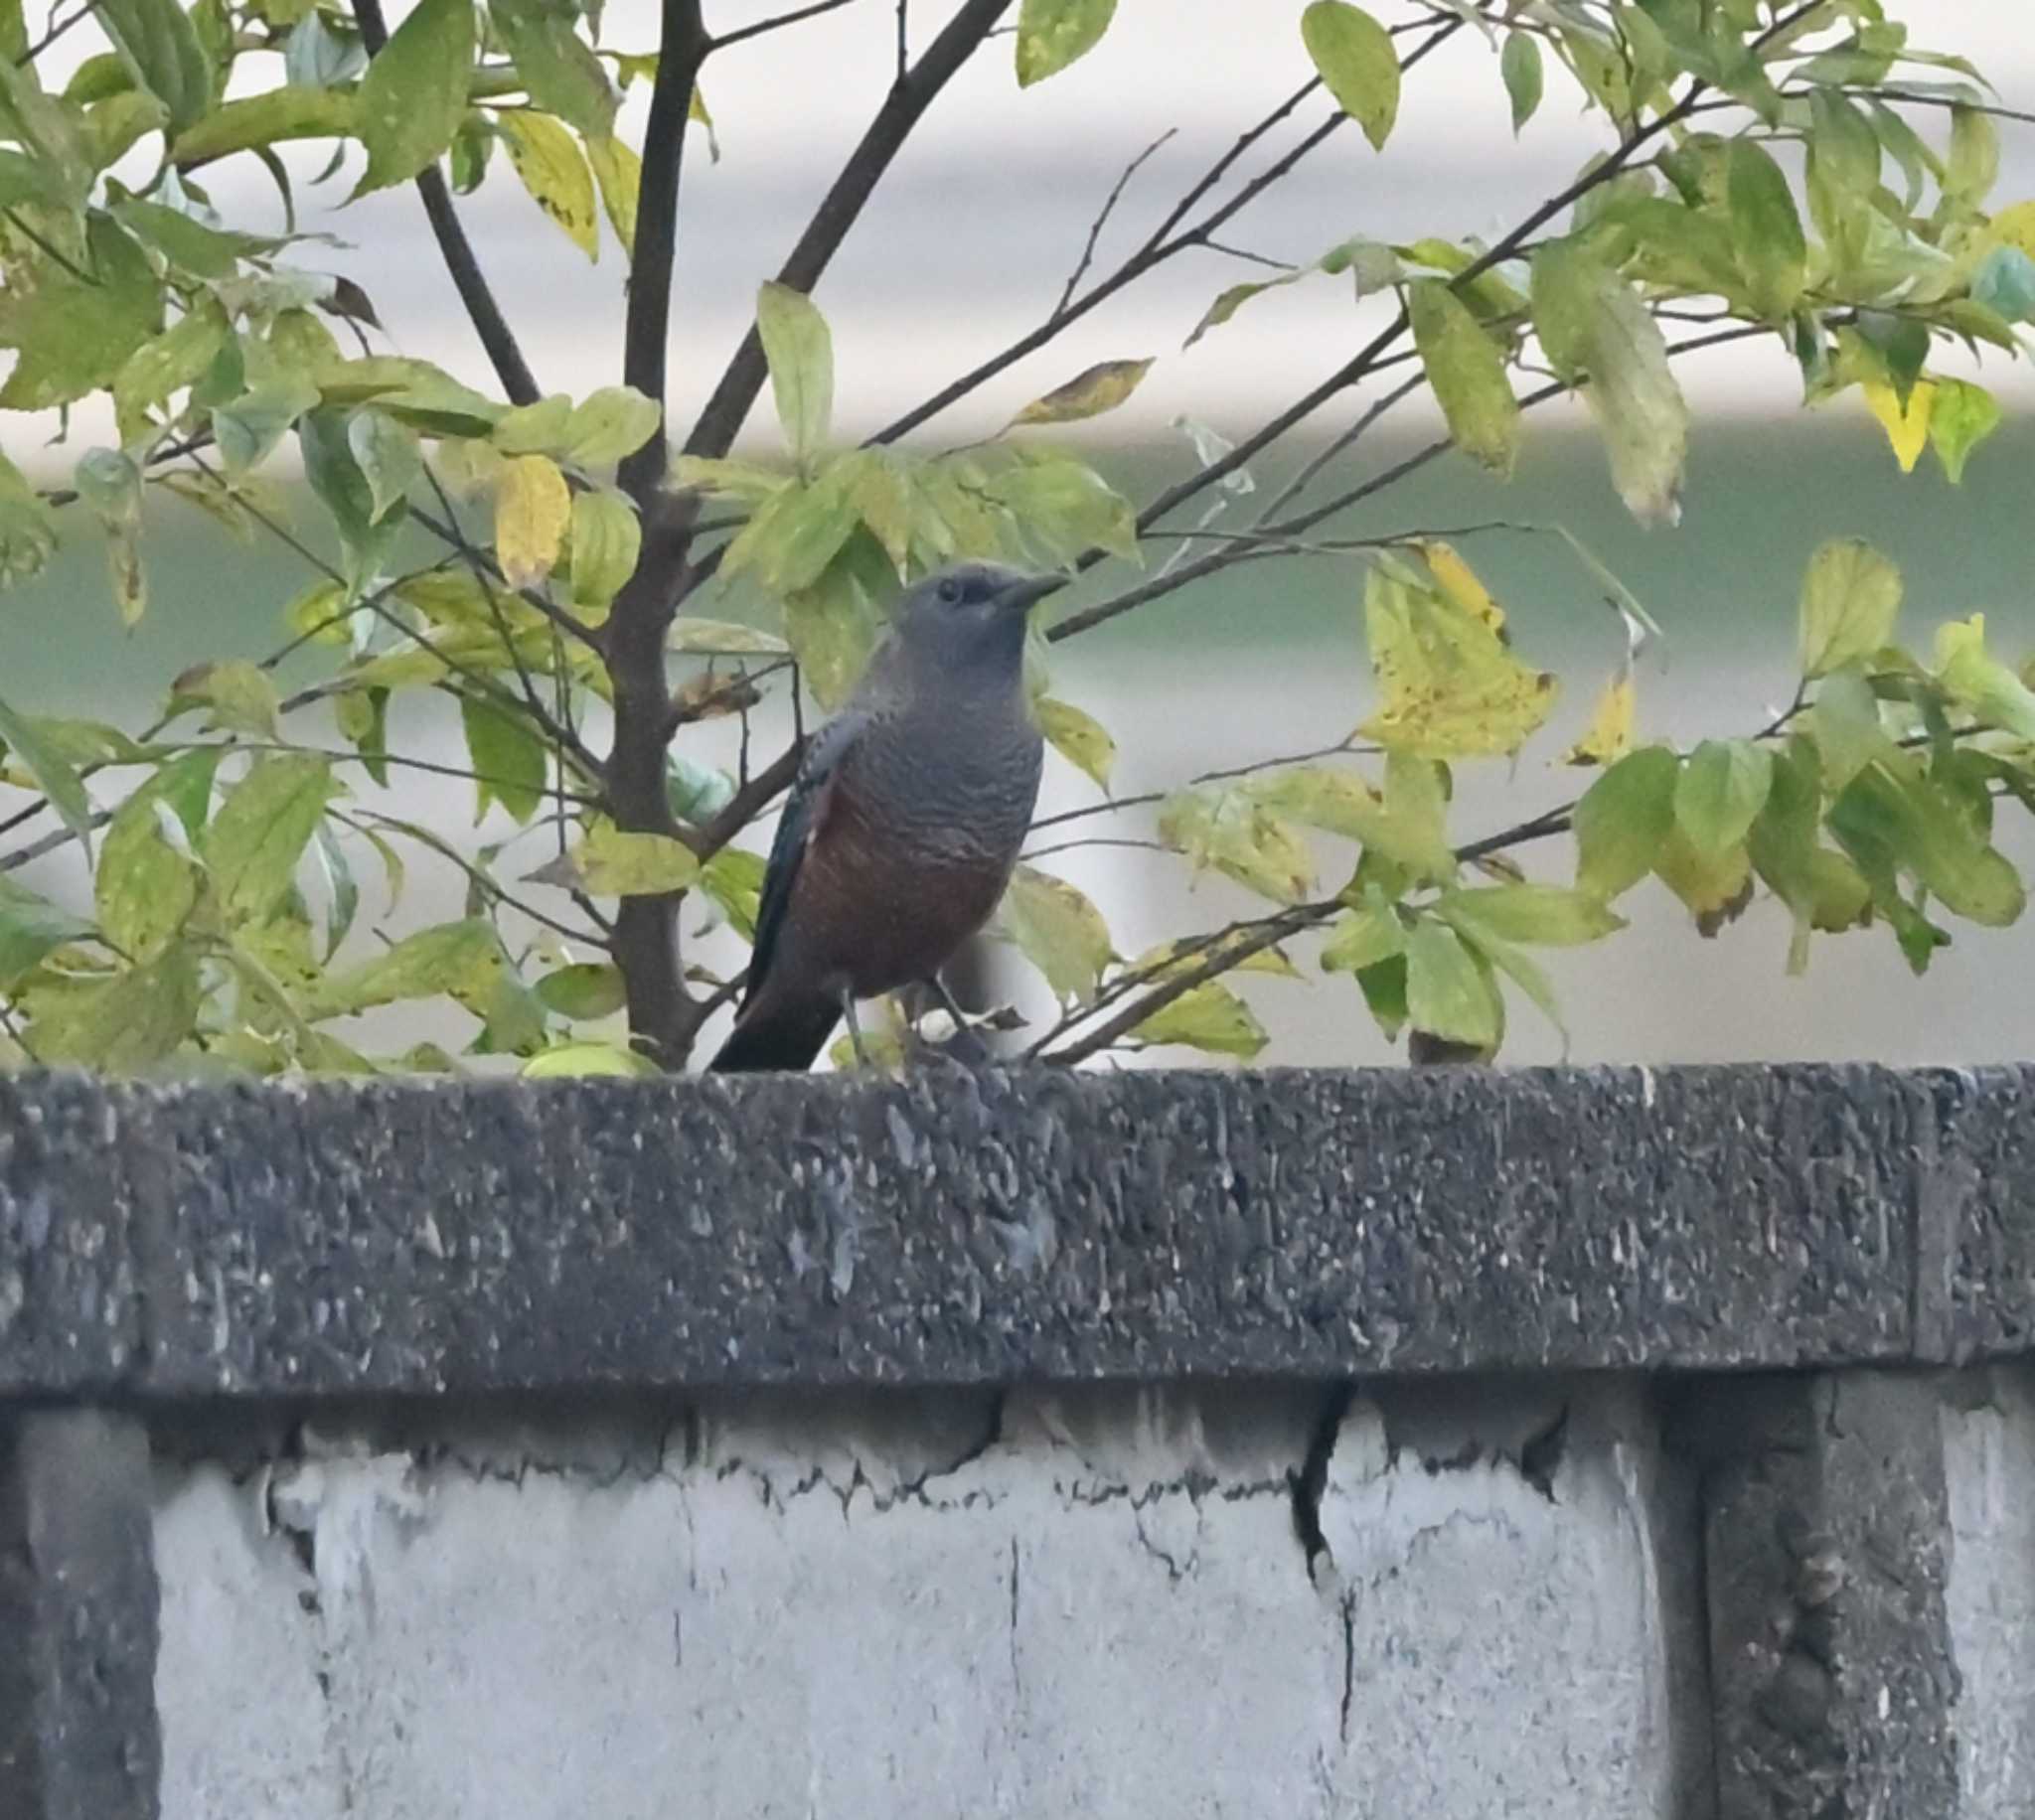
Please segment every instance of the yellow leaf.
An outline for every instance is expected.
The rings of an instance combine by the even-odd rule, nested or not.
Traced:
[[[1503,611],[1453,545],[1439,540],[1419,540],[1415,544],[1442,593],[1455,604],[1483,621],[1494,632],[1501,632],[1505,622]]]
[[[526,109],[498,111],[496,119],[515,171],[532,198],[590,259],[598,261],[598,237],[594,184],[586,159],[570,133],[554,119]]]
[[[1032,706],[1041,731],[1050,745],[1106,791],[1118,748],[1105,729],[1083,710],[1051,697],[1041,696]]]
[[[1366,586],[1365,621],[1373,671],[1382,696],[1380,707],[1355,733],[1390,748],[1429,758],[1510,754],[1545,721],[1557,697],[1556,678],[1527,668],[1509,653],[1488,624],[1444,597],[1373,569]]]
[[[1862,387],[1867,405],[1883,427],[1903,472],[1912,472],[1927,443],[1937,390],[1936,381],[1925,379],[1916,380],[1904,409],[1894,387],[1869,380]]]
[[[625,257],[632,255],[640,187],[641,161],[635,150],[617,136],[587,137],[584,148],[598,187],[600,199]]]
[[[1153,364],[1153,358],[1138,360],[1114,360],[1095,365],[1022,407],[1013,424],[1058,423],[1085,419],[1117,407],[1132,395]]]
[[[604,821],[596,822],[577,845],[527,875],[525,881],[581,889],[595,896],[651,895],[686,889],[698,879],[701,867],[696,855],[679,840],[663,834],[624,832]]]
[[[1614,764],[1632,749],[1635,725],[1636,689],[1634,679],[1629,669],[1609,683],[1598,700],[1590,725],[1582,737],[1563,753],[1562,763],[1583,766]]]
[[[573,510],[571,493],[558,466],[544,455],[526,455],[505,462],[495,504],[495,540],[497,557],[510,584],[519,587],[544,579],[555,562]]]
[[[1178,791],[1160,809],[1159,834],[1162,841],[1186,856],[1197,870],[1211,865],[1253,890],[1278,902],[1293,904],[1304,900],[1313,889],[1315,873],[1310,850],[1291,824],[1269,810],[1245,789],[1203,788]]]
[[[1999,245],[2010,245],[2035,259],[2035,201],[2023,201],[1998,211],[1977,237],[1977,247],[1987,250]]]

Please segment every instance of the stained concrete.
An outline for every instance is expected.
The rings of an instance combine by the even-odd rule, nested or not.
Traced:
[[[158,1521],[163,1619],[164,1820],[244,1820],[252,1814],[510,1820],[568,1812],[662,1820],[679,1804],[745,1816],[991,1813],[1572,1816],[1693,1814],[1678,1784],[1702,1773],[1670,1712],[1692,1590],[1659,1555],[1669,1489],[1645,1399],[1636,1388],[1553,1386],[1530,1413],[1352,1401],[1338,1413],[1314,1391],[1038,1393],[1006,1400],[722,1409],[562,1467],[498,1438],[463,1452],[358,1452],[343,1434],[312,1438],[309,1455],[235,1481],[211,1464],[164,1469]],[[1519,1448],[1567,1411],[1566,1441],[1520,1467]],[[1294,1491],[1315,1455],[1320,1490]]]

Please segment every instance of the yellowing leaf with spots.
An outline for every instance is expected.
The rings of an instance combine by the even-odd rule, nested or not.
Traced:
[[[590,136],[584,141],[586,154],[597,182],[600,198],[625,256],[632,256],[640,190],[641,160],[633,148],[616,136]]]
[[[1083,710],[1052,697],[1042,696],[1033,703],[1033,712],[1047,743],[1106,791],[1116,755],[1116,744],[1107,731]]]
[[[1420,589],[1374,568],[1366,588],[1365,621],[1372,666],[1382,698],[1380,709],[1356,729],[1356,734],[1398,751],[1435,759],[1512,753],[1547,719],[1559,689],[1555,677],[1528,668],[1509,653],[1489,625],[1435,591]]]
[[[1912,472],[1928,441],[1937,389],[1936,381],[1920,379],[1912,387],[1905,409],[1892,385],[1868,381],[1862,386],[1866,403],[1883,428],[1903,472]]]
[[[1137,360],[1117,360],[1097,364],[1022,407],[1013,422],[1018,425],[1068,422],[1092,417],[1117,407],[1132,395],[1153,364],[1153,358]]]
[[[1636,716],[1636,684],[1629,670],[1613,680],[1600,696],[1587,731],[1562,754],[1562,763],[1579,766],[1608,765],[1620,760],[1632,749]]]
[[[594,824],[580,843],[525,876],[526,881],[581,889],[595,896],[651,895],[688,888],[700,877],[700,862],[691,850],[677,839],[658,834],[622,832],[603,820]]]
[[[1188,858],[1197,871],[1210,865],[1275,902],[1294,904],[1306,898],[1314,887],[1314,863],[1305,841],[1290,822],[1271,811],[1246,789],[1206,787],[1178,791],[1162,806],[1158,828],[1161,840]]]
[[[510,584],[519,587],[544,579],[555,564],[565,531],[572,519],[572,496],[560,470],[548,456],[528,455],[505,462],[495,501],[495,540],[497,557]]]
[[[1505,622],[1504,612],[1454,546],[1444,541],[1428,539],[1415,544],[1440,590],[1451,601],[1497,632],[1501,631]]]
[[[503,110],[496,118],[516,174],[535,202],[591,260],[598,261],[598,236],[594,180],[585,158],[571,134],[553,118],[526,110]]]

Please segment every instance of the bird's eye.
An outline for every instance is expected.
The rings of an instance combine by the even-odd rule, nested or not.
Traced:
[[[959,604],[962,598],[962,585],[957,579],[950,577],[939,582],[937,593],[943,605],[952,606]]]

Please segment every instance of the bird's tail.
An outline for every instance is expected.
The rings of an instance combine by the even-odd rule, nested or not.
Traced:
[[[828,998],[805,998],[786,1003],[757,999],[741,1014],[727,1039],[708,1065],[709,1072],[802,1071],[811,1068],[841,1017],[840,1004]]]

